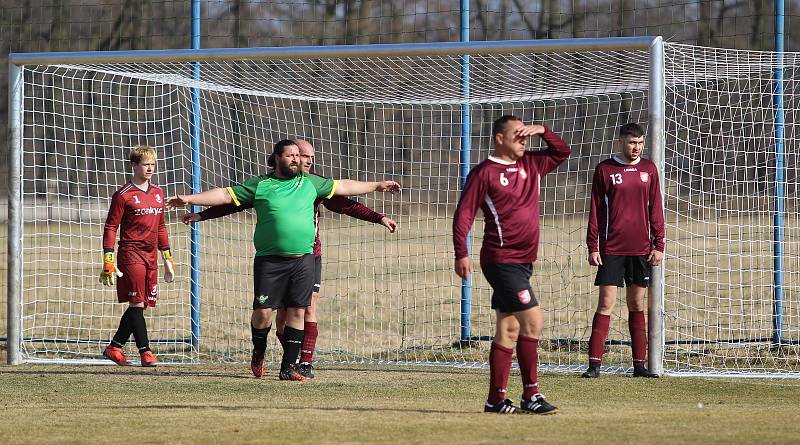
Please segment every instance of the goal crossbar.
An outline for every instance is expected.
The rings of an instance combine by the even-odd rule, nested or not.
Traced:
[[[618,51],[647,49],[661,41],[661,37],[655,36],[627,37],[526,40],[426,43],[347,45],[278,47],[199,49],[103,51],[16,53],[9,54],[9,63],[16,65],[93,64],[179,62],[203,62],[237,60],[260,60],[360,58],[383,57],[509,54],[532,54],[550,52],[589,51]]]

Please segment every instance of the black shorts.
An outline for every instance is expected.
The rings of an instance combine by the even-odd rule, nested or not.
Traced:
[[[601,255],[601,259],[603,264],[598,267],[595,283],[596,286],[613,286],[622,287],[625,285],[629,286],[633,284],[642,287],[647,288],[649,284],[651,270],[651,266],[647,263],[647,256],[629,256]]]
[[[321,288],[322,266],[322,261],[321,256],[314,256],[314,277],[313,292],[319,292]]]
[[[254,260],[254,292],[253,309],[306,307],[310,305],[314,278],[314,254],[307,254],[300,257],[266,256],[256,256]]]
[[[530,278],[532,274],[532,264],[481,264],[483,273],[493,290],[491,308],[506,313],[511,313],[526,310],[539,305],[530,285]]]

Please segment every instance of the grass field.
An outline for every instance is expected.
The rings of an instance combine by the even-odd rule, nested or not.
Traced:
[[[152,370],[134,367],[25,365],[14,367],[0,366],[0,398],[5,412],[0,418],[0,435],[4,444],[69,443],[159,444],[278,443],[310,444],[339,443],[423,444],[538,443],[544,444],[707,443],[797,443],[797,426],[800,422],[800,382],[779,380],[705,379],[684,378],[640,379],[608,375],[589,382],[574,375],[544,374],[540,380],[546,396],[561,409],[555,416],[502,416],[481,413],[488,371],[437,367],[320,367],[316,379],[308,383],[278,382],[273,366],[261,381],[251,377],[247,366],[163,366]],[[508,393],[517,401],[521,390],[518,372],[513,371]]]

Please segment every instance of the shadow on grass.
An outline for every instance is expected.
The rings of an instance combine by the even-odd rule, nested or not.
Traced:
[[[0,366],[0,374],[35,375],[93,375],[97,376],[110,375],[143,375],[165,377],[181,376],[253,379],[249,372],[248,364],[226,364],[218,365],[160,365],[156,368],[146,368],[135,365],[129,366],[100,365],[68,366],[63,369],[58,365],[29,365],[24,368],[13,366]],[[321,367],[315,366],[315,373],[338,372],[371,373],[407,373],[412,372],[417,375],[424,374],[455,374],[485,371],[467,368],[406,366],[388,365],[360,366],[340,365],[326,365]],[[277,367],[268,366],[267,370],[273,370],[277,371]],[[218,370],[210,369],[214,367],[223,368]]]
[[[135,376],[178,377],[182,376],[199,377],[213,377],[243,379],[253,379],[253,376],[248,374],[236,374],[231,372],[195,371],[168,369],[164,367],[157,369],[134,366],[118,367],[110,367],[106,369],[100,369],[93,366],[79,369],[30,369],[0,368],[0,374],[35,375],[40,375],[44,377],[52,375],[77,375],[112,376],[112,375]]]
[[[133,405],[129,404],[123,407],[116,407],[119,409],[128,410],[132,409],[159,410],[185,409],[190,410],[212,410],[235,411],[251,411],[254,409],[276,411],[284,411],[296,413],[299,410],[305,410],[335,412],[354,412],[358,413],[367,412],[390,413],[409,413],[432,414],[475,414],[479,411],[461,411],[441,409],[421,409],[399,408],[365,407],[316,407],[312,406],[296,407],[292,406],[278,407],[265,407],[262,405],[251,405],[231,406],[209,405],[168,404],[158,405]],[[115,407],[109,407],[111,410]]]

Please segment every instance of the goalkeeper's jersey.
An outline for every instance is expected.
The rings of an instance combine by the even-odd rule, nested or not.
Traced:
[[[158,262],[158,251],[169,249],[169,240],[164,218],[164,195],[163,190],[149,182],[147,190],[142,190],[129,182],[115,192],[112,198],[103,233],[103,250],[113,250],[119,229],[119,247],[116,261],[120,264],[144,264],[151,268],[157,268]]]
[[[242,183],[227,188],[236,206],[252,205],[256,212],[257,220],[253,238],[257,256],[276,255],[288,256],[312,253],[316,234],[314,219],[315,201],[319,198],[330,198],[335,191],[336,181],[311,174],[300,174],[290,179],[277,178],[273,175],[256,176]]]

